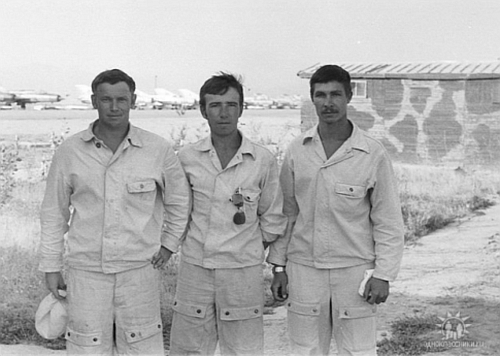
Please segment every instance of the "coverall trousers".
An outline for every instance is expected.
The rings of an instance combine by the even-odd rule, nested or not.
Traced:
[[[363,279],[365,270],[373,268],[372,263],[351,267],[332,269],[319,269],[288,261],[287,270],[289,281],[289,298],[286,304],[288,312],[288,327],[292,354],[297,355],[328,355],[332,336],[335,339],[338,355],[376,356],[376,305],[372,305],[365,301],[358,293],[359,286]]]
[[[222,355],[263,355],[263,310],[264,302],[263,279],[263,270],[262,265],[241,268],[223,269],[208,269],[181,261],[178,277],[176,295],[173,308],[174,312],[171,334],[170,355],[214,355],[218,341]]]
[[[147,354],[164,355],[161,317],[160,312],[159,277],[158,271],[150,264],[144,267],[113,274],[107,274],[87,271],[70,268],[68,272],[67,285],[68,292],[67,296],[69,305],[68,312],[68,324],[65,336],[68,354],[119,355],[143,355]]]

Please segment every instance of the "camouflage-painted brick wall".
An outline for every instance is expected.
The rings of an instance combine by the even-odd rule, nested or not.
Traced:
[[[367,98],[354,97],[349,105],[348,116],[361,127],[383,143],[395,160],[412,163],[451,163],[459,165],[477,164],[491,165],[500,163],[500,79],[448,80],[431,80],[389,79],[367,79]],[[306,99],[302,107],[301,116],[303,131],[318,122],[311,100]]]

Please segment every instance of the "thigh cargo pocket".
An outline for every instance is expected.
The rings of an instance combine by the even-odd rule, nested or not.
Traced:
[[[211,324],[207,317],[207,306],[186,303],[175,300],[172,308],[174,311],[171,333],[171,349],[179,353],[199,352],[207,342],[209,337],[215,337],[216,333],[215,327],[215,323]]]
[[[341,307],[339,310],[339,316],[342,327],[342,331],[344,346],[345,349],[352,351],[367,351],[372,349],[374,350],[376,346],[376,305],[371,305],[367,304],[366,306],[346,307]]]
[[[312,345],[318,345],[319,341],[319,331],[320,314],[321,308],[319,303],[306,303],[289,300],[285,306],[288,311],[288,326],[290,335],[294,342],[299,346],[308,347]]]
[[[159,320],[151,324],[142,326],[129,327],[125,330],[125,334],[126,338],[128,344],[131,344],[142,341],[151,337],[161,332],[162,332],[162,324],[160,320]]]
[[[205,318],[206,314],[207,307],[205,306],[196,305],[192,304],[175,301],[172,308],[175,312],[182,314],[186,316],[197,318]]]
[[[339,318],[342,319],[354,319],[370,317],[375,317],[376,315],[376,305],[368,305],[370,306],[354,307],[344,307],[340,309],[339,314]]]
[[[228,353],[234,354],[238,354],[242,353],[259,355],[263,353],[263,344],[264,340],[263,335],[263,307],[260,305],[238,308],[220,308],[219,318],[221,321],[221,343],[224,343],[229,350]]]
[[[81,346],[96,346],[101,345],[102,341],[102,332],[87,333],[83,333],[77,332],[67,326],[67,330],[65,335],[65,339],[70,342],[76,345]]]
[[[262,316],[262,308],[259,304],[259,306],[248,307],[244,308],[221,308],[220,315],[220,319],[224,321],[230,321],[245,320],[250,319],[257,318]]]
[[[290,301],[286,303],[286,308],[290,313],[302,315],[307,316],[318,316],[320,313],[320,305],[316,303],[306,303],[291,301]]]

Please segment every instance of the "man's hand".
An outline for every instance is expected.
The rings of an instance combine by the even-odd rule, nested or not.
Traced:
[[[60,295],[58,290],[66,290],[66,285],[62,276],[61,272],[47,272],[46,274],[45,272],[45,277],[46,285],[49,291],[53,294],[56,299],[60,300],[65,299],[65,296]]]
[[[271,285],[271,289],[273,296],[276,301],[283,301],[287,299],[288,297],[288,278],[286,272],[279,272],[275,274],[274,275],[273,280]]]
[[[172,254],[172,252],[166,248],[162,246],[161,246],[159,251],[155,254],[153,256],[151,262],[152,263],[154,268],[157,269],[163,269],[166,265]]]
[[[389,282],[387,281],[372,277],[368,280],[366,284],[364,293],[364,297],[367,302],[371,304],[379,304],[385,302],[389,295]]]

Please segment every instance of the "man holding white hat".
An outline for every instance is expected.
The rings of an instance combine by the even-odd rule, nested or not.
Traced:
[[[40,270],[45,273],[47,286],[56,299],[62,299],[57,290],[66,288],[62,273],[65,244],[64,236],[67,232],[67,277],[68,323],[65,336],[68,354],[149,354],[164,354],[160,302],[158,269],[165,266],[187,225],[189,201],[189,192],[185,175],[172,147],[164,138],[129,124],[129,113],[135,102],[135,81],[118,68],[101,72],[92,83],[92,102],[98,113],[98,119],[85,130],[70,137],[55,152],[47,179],[47,187],[41,210]]]
[[[35,319],[35,327],[38,333],[45,339],[55,339],[57,338],[66,332],[67,322],[68,318],[67,313],[67,301],[64,299],[56,299],[54,295],[50,293],[42,300],[36,312]],[[61,296],[66,296],[66,291],[58,291]]]

